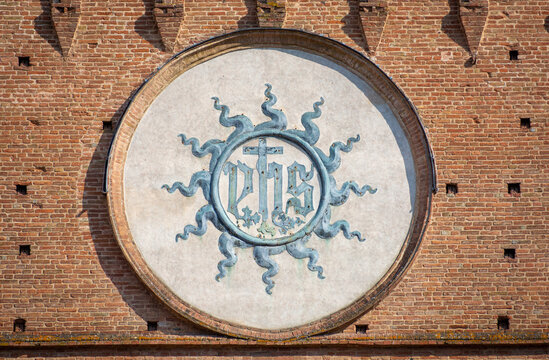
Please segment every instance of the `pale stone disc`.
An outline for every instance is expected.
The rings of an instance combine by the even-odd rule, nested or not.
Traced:
[[[324,58],[301,51],[272,48],[258,48],[230,52],[201,63],[182,74],[164,89],[152,103],[140,121],[131,141],[124,169],[124,201],[130,232],[141,255],[154,274],[178,297],[195,308],[229,323],[261,329],[274,330],[300,326],[328,316],[353,303],[376,285],[393,264],[406,240],[413,216],[416,172],[409,144],[401,125],[384,99],[365,82],[339,65]],[[377,192],[359,197],[352,193],[345,204],[332,208],[332,221],[345,220],[367,238],[365,242],[345,238],[341,234],[327,241],[313,236],[307,245],[317,250],[326,279],[320,279],[307,268],[307,260],[297,260],[285,252],[271,257],[279,266],[271,296],[266,293],[262,277],[265,269],[255,263],[251,249],[237,249],[238,261],[225,278],[215,281],[218,262],[224,259],[218,248],[219,231],[209,222],[207,231],[201,238],[192,234],[188,240],[176,242],[175,237],[188,224],[195,224],[195,214],[206,202],[200,190],[192,198],[161,189],[162,185],[179,181],[187,185],[193,173],[208,169],[210,156],[199,158],[192,155],[190,146],[182,145],[178,133],[197,138],[201,144],[211,139],[225,140],[232,130],[219,125],[219,111],[214,109],[212,97],[218,97],[221,103],[229,107],[232,115],[244,114],[256,124],[269,120],[261,111],[266,83],[270,83],[278,100],[274,108],[282,110],[287,115],[289,129],[302,129],[300,115],[313,109],[312,104],[323,96],[322,115],[314,121],[320,129],[320,138],[316,146],[328,154],[331,143],[359,135],[361,139],[349,153],[342,153],[341,166],[333,174],[339,186],[348,181],[377,188]],[[287,152],[289,158],[279,161],[285,167],[302,154]],[[255,160],[235,153],[234,157],[254,168]],[[221,199],[226,199],[226,180],[220,179]]]

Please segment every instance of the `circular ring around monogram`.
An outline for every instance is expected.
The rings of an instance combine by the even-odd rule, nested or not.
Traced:
[[[229,144],[218,160],[213,173],[211,195],[213,204],[219,219],[232,235],[250,245],[284,245],[304,238],[313,232],[326,213],[329,196],[329,174],[322,160],[307,139],[288,131],[274,129],[272,130],[256,130],[238,137],[233,143]],[[287,193],[291,196],[285,202],[283,198],[284,168],[280,163],[267,161],[267,154],[283,154],[284,147],[267,147],[267,141],[269,139],[283,139],[301,149],[313,163],[308,172],[305,166],[295,161],[288,166]],[[258,191],[257,211],[253,213],[248,206],[244,207],[242,216],[237,204],[253,193],[253,179],[254,171],[257,175]],[[258,159],[255,169],[250,167],[239,161],[237,165],[227,160],[234,150],[242,148],[243,154],[257,155]],[[223,173],[229,177],[227,207],[231,217],[227,216],[227,211],[220,199],[218,184]],[[313,199],[315,187],[308,183],[316,176],[315,168],[321,185],[318,196],[320,200],[315,210]],[[237,171],[243,171],[245,182],[241,193],[237,199]],[[242,227],[248,228],[261,224],[257,230],[260,235],[252,236],[249,231],[243,231]],[[241,147],[240,145],[250,140],[258,140],[258,146]],[[269,199],[272,200],[272,211],[269,212]],[[268,185],[272,185],[272,192],[268,194]],[[310,220],[306,220],[311,213],[315,214]],[[293,210],[294,217],[287,214]],[[302,205],[300,195],[304,194]],[[272,178],[272,184],[266,183]]]

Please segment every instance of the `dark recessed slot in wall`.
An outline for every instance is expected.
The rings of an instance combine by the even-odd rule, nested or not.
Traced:
[[[457,194],[458,192],[458,185],[454,183],[450,183],[446,184],[446,193],[449,194]]]
[[[507,330],[510,328],[510,324],[509,319],[507,316],[498,316],[497,323],[498,330]]]
[[[509,58],[511,61],[515,61],[519,60],[519,54],[518,50],[510,50],[509,53]]]
[[[517,194],[521,193],[520,183],[508,183],[508,193],[511,194]]]
[[[30,255],[31,253],[31,246],[29,245],[20,245],[19,248],[19,254],[22,255]]]
[[[369,325],[367,324],[363,324],[365,325],[355,325],[355,329],[356,333],[360,334],[364,334],[365,333],[369,330]]]
[[[113,126],[112,121],[104,121],[102,122],[103,126],[103,130],[109,130],[113,128]]]
[[[14,321],[13,328],[13,332],[24,332],[26,328],[26,320],[22,319],[19,318]]]
[[[22,56],[18,57],[18,65],[20,66],[29,67],[30,65],[30,57],[25,56]]]
[[[531,128],[531,119],[529,118],[520,118],[520,124],[521,128],[527,128],[525,129]]]
[[[157,331],[158,329],[158,322],[156,321],[147,321],[147,331]]]
[[[508,249],[504,249],[504,258],[515,259],[516,255],[516,250],[513,248],[506,248]]]
[[[27,185],[16,184],[16,192],[23,195],[27,195]]]

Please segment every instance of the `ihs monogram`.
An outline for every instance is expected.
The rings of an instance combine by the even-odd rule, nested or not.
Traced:
[[[265,92],[266,100],[262,105],[262,111],[270,120],[254,126],[248,117],[241,115],[229,117],[229,108],[214,98],[214,108],[221,111],[219,121],[222,126],[236,128],[224,141],[216,139],[209,140],[201,146],[196,138],[187,138],[184,134],[179,135],[184,145],[191,145],[193,155],[197,157],[211,156],[208,170],[199,171],[192,175],[189,186],[176,182],[171,186],[165,185],[161,187],[172,193],[178,189],[185,197],[193,196],[200,187],[207,202],[196,214],[196,225],[186,225],[183,233],[176,234],[176,240],[188,238],[191,233],[200,236],[206,233],[208,220],[220,231],[219,248],[225,258],[218,263],[219,274],[215,277],[218,281],[227,274],[227,268],[235,265],[238,260],[234,248],[253,248],[254,259],[259,266],[267,269],[262,278],[266,285],[266,292],[270,295],[274,284],[272,277],[278,273],[278,265],[270,256],[286,251],[296,259],[308,258],[308,269],[317,273],[318,278],[323,278],[323,268],[317,265],[318,251],[305,246],[312,234],[324,239],[331,239],[340,232],[348,239],[355,237],[360,241],[365,241],[359,231],[351,231],[348,221],[340,220],[331,223],[331,206],[342,206],[347,200],[351,191],[361,197],[367,192],[373,194],[378,190],[366,185],[359,187],[355,181],[346,181],[339,190],[332,174],[340,167],[341,152],[350,152],[360,136],[349,138],[346,143],[336,142],[331,145],[329,156],[315,146],[320,136],[319,127],[311,121],[321,116],[320,106],[324,103],[323,99],[313,105],[314,111],[303,114],[300,120],[305,130],[286,130],[287,119],[282,111],[272,108],[278,99],[271,92],[271,87],[268,83]],[[270,141],[286,143],[297,149],[311,161],[310,169],[296,161],[286,167],[276,162],[277,157],[284,157],[284,146],[268,146]],[[254,156],[256,164],[251,166],[239,160],[236,164],[228,159],[240,149],[243,155]],[[228,197],[225,202],[221,201],[219,187],[221,176],[228,178]],[[248,196],[255,193],[254,186],[258,186],[256,209],[251,209]],[[315,212],[313,179],[318,182],[318,205]],[[285,193],[283,187],[285,169],[287,174]],[[243,187],[238,187],[238,178],[243,178]],[[249,204],[242,208],[241,203]]]

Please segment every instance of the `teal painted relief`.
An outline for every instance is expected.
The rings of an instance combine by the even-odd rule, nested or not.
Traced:
[[[196,225],[189,224],[184,227],[183,232],[176,235],[175,240],[187,240],[191,234],[199,236],[206,234],[208,221],[222,233],[218,240],[219,251],[226,257],[218,263],[217,282],[227,275],[227,269],[235,265],[238,260],[234,248],[253,248],[254,259],[259,266],[266,269],[262,278],[270,295],[275,284],[272,278],[279,272],[278,264],[270,257],[286,251],[296,259],[308,259],[307,269],[317,273],[318,278],[323,279],[323,268],[317,264],[319,257],[317,250],[305,246],[313,234],[324,239],[331,239],[340,232],[348,239],[365,240],[360,232],[351,230],[350,224],[343,219],[332,222],[331,207],[344,205],[352,191],[357,197],[378,191],[368,185],[360,186],[355,181],[347,181],[339,188],[332,174],[338,169],[341,163],[341,152],[348,153],[360,139],[359,135],[350,138],[344,143],[338,141],[331,144],[328,155],[315,146],[320,136],[320,129],[312,120],[320,117],[322,113],[320,109],[324,102],[323,98],[313,104],[313,111],[304,113],[300,119],[304,130],[287,129],[287,120],[283,111],[271,108],[277,101],[270,84],[266,84],[265,95],[267,99],[261,106],[263,114],[271,119],[255,126],[245,115],[229,116],[229,108],[214,97],[214,108],[220,111],[219,122],[226,127],[234,127],[234,131],[224,140],[214,139],[206,141],[201,147],[197,138],[188,138],[183,134],[179,135],[183,144],[191,146],[192,154],[197,157],[211,156],[208,170],[199,171],[192,175],[188,187],[180,182],[161,186],[170,193],[177,191],[187,197],[194,196],[200,188],[207,204],[198,210],[195,217]],[[285,168],[276,160],[285,156],[284,146],[270,146],[281,141],[298,149],[310,160],[310,164],[302,164],[296,161]],[[219,185],[221,176],[228,183],[227,200],[221,201]],[[231,162],[229,159],[234,152],[240,152],[248,161]],[[258,199],[253,205],[247,198],[253,195]],[[314,198],[319,199],[315,207]],[[284,190],[284,180],[287,185]]]

